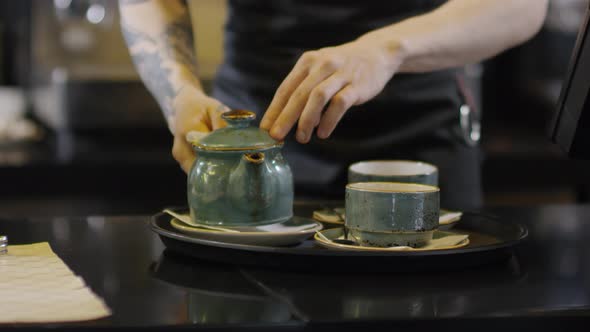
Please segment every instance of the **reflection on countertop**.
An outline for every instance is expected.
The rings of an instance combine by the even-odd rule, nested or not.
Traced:
[[[498,308],[497,303],[478,300],[489,295],[506,297],[526,282],[527,274],[521,267],[517,258],[513,257],[506,262],[474,270],[455,272],[415,274],[365,274],[356,272],[327,274],[297,273],[290,271],[275,271],[227,266],[180,256],[166,250],[152,268],[154,277],[188,290],[204,303],[209,303],[209,297],[214,295],[233,306],[232,311],[239,312],[253,304],[242,301],[254,292],[258,296],[265,295],[278,301],[301,319],[346,320],[400,318],[429,318],[492,314],[496,311],[510,309],[509,307]],[[507,301],[517,308],[523,303]],[[495,293],[500,286],[504,288],[501,294]],[[220,311],[231,308],[223,307]]]

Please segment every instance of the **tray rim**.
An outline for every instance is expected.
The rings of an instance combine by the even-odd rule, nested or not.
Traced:
[[[158,223],[163,215],[168,216],[166,213],[160,212],[150,217],[150,227],[157,235],[183,242],[229,250],[237,250],[255,253],[273,254],[299,256],[359,256],[382,257],[415,257],[428,256],[451,255],[480,252],[512,247],[526,239],[529,234],[528,228],[520,223],[513,223],[513,226],[517,227],[519,234],[518,238],[513,240],[471,248],[468,246],[454,249],[426,251],[398,251],[386,252],[377,251],[373,252],[365,251],[344,251],[333,250],[319,246],[315,248],[285,247],[258,246],[254,245],[238,244],[193,238],[183,234],[172,232],[161,227]],[[484,213],[478,213],[468,212],[463,215],[476,215],[480,217],[497,220],[497,217],[491,216]]]

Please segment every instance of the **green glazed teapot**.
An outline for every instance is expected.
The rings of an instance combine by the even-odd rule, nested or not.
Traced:
[[[188,175],[187,194],[192,221],[198,224],[233,226],[246,226],[261,225],[285,221],[293,217],[293,183],[291,170],[281,153],[282,143],[271,138],[267,131],[250,125],[255,118],[255,113],[242,110],[233,110],[223,114],[222,118],[228,123],[228,127],[219,129],[196,141],[191,142],[195,150],[197,157]]]

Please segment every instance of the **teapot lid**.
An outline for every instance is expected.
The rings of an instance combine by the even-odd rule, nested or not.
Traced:
[[[233,110],[222,114],[222,118],[228,123],[227,127],[218,129],[214,131],[197,141],[191,142],[196,149],[208,151],[233,151],[256,150],[264,150],[283,145],[283,142],[279,142],[272,138],[266,130],[257,127],[249,126],[256,116],[254,112],[243,110]]]

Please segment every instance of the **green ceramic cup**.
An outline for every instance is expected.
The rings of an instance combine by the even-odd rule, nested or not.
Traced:
[[[392,160],[375,160],[373,161],[363,161],[352,164],[348,170],[348,183],[363,182],[391,182],[414,183],[436,186],[438,186],[438,170],[436,166],[424,162],[418,161]]]
[[[428,244],[439,224],[439,188],[434,186],[409,183],[381,182],[359,182],[346,185],[346,199],[345,203],[346,213],[345,227],[347,228],[350,239],[363,246],[387,247],[396,246],[402,246],[419,247]]]

